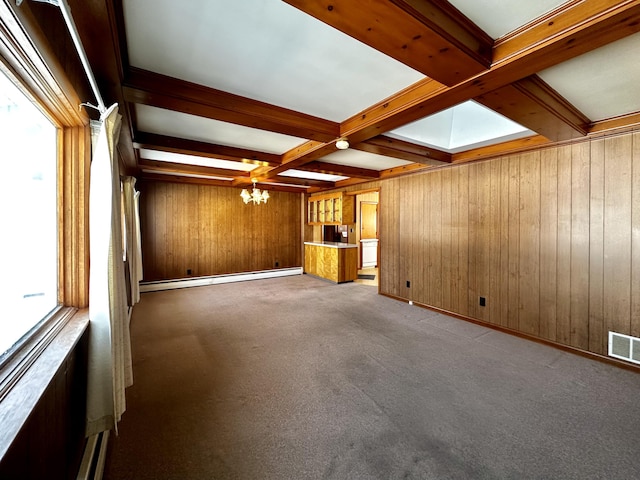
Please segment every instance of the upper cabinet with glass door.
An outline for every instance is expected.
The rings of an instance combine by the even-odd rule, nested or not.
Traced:
[[[355,222],[355,207],[354,209],[355,201],[353,195],[347,195],[340,192],[336,193],[315,196],[308,198],[308,224],[313,225],[336,225],[351,224]]]

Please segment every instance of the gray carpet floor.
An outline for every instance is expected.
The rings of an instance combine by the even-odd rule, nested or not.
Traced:
[[[144,294],[132,315],[132,334],[135,384],[127,390],[127,406],[118,437],[111,436],[105,474],[108,479],[640,479],[640,375],[632,372],[377,295],[376,287],[352,284],[335,285],[306,275]]]

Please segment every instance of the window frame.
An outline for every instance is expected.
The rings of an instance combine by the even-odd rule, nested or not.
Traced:
[[[61,359],[65,358],[88,327],[89,265],[88,224],[88,201],[91,148],[90,118],[84,110],[73,85],[59,61],[25,1],[18,8],[12,0],[0,0],[0,69],[42,112],[57,129],[58,299],[58,307],[36,325],[10,350],[0,355],[0,418],[9,421],[3,425],[3,434],[0,438],[0,459],[4,455],[30,413],[35,401],[43,394],[55,372],[55,367]],[[15,406],[14,398],[25,399]],[[6,312],[16,317],[21,312]]]

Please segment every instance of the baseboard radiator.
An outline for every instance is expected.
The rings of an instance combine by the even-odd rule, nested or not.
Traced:
[[[262,279],[273,278],[296,275],[302,275],[303,271],[302,267],[293,267],[291,268],[282,268],[278,269],[249,272],[201,277],[179,279],[163,281],[143,282],[140,285],[140,293],[201,286],[212,285]]]
[[[640,364],[640,338],[609,331],[608,352],[609,356],[638,364]]]
[[[101,480],[103,477],[109,435],[110,431],[105,431],[92,436],[88,438],[78,475],[76,480]]]

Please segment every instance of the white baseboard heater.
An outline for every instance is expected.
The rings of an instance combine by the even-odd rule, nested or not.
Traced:
[[[608,352],[609,356],[639,364],[640,364],[640,338],[609,331]]]
[[[151,282],[141,282],[140,287],[140,293],[200,286],[220,284],[263,279],[297,275],[302,275],[303,271],[302,267],[287,268],[230,274],[172,280]]]
[[[103,476],[107,450],[107,445],[110,431],[105,431],[92,436],[88,438],[77,479],[78,480],[101,480]]]

